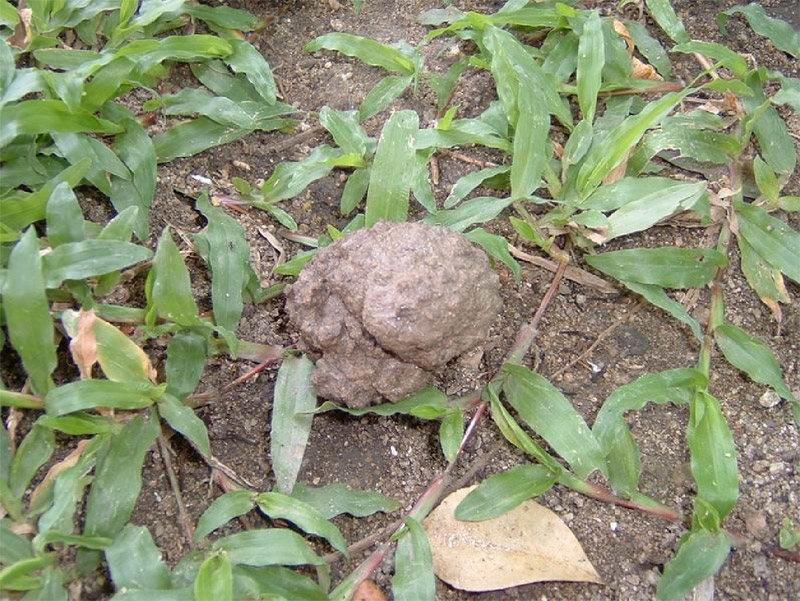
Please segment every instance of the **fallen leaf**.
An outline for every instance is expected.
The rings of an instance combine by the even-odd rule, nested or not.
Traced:
[[[619,35],[625,40],[629,55],[633,56],[632,55],[635,47],[635,44],[626,26],[622,22],[617,19],[613,19],[613,27],[616,33]]]
[[[658,81],[663,81],[663,78],[660,76],[652,65],[643,62],[639,59],[633,56],[631,60],[632,66],[632,76],[634,79]]]
[[[458,589],[477,592],[498,590],[535,582],[548,581],[603,582],[585,555],[579,542],[567,526],[555,513],[531,500],[496,518],[480,522],[460,522],[454,516],[454,510],[462,500],[475,486],[458,490],[450,495],[430,515],[423,524],[429,538],[433,556],[434,573],[443,581]]]
[[[30,499],[30,505],[33,506],[36,499],[59,474],[77,464],[90,439],[82,439],[78,444],[74,450],[59,462],[51,466],[42,482],[33,490]]]
[[[382,590],[371,580],[364,580],[356,590],[353,596],[353,601],[386,601],[387,599]]]
[[[98,361],[97,348],[97,343],[94,332],[95,314],[94,309],[86,311],[82,309],[78,317],[77,334],[70,342],[69,347],[74,360],[80,371],[80,376],[82,380],[91,379],[92,366]]]

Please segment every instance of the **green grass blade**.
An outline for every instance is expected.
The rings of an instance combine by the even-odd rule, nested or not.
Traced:
[[[517,261],[513,258],[508,250],[508,241],[501,236],[495,235],[488,232],[482,228],[476,228],[465,234],[468,239],[482,247],[487,254],[493,259],[504,263],[514,275],[515,279],[519,282],[521,277],[521,270]]]
[[[320,110],[319,119],[320,123],[331,135],[338,146],[347,153],[365,156],[372,141],[360,125],[357,114],[353,111],[338,111],[326,106]]]
[[[765,95],[762,83],[756,71],[748,78],[747,83],[753,93],[752,97],[744,96],[741,100],[744,107],[749,116],[753,116],[755,120],[752,124],[752,129],[758,141],[762,157],[775,172],[783,174],[793,173],[797,163],[797,152],[792,139],[789,135],[786,124],[778,112],[770,106],[760,112],[762,106],[768,101]]]
[[[327,520],[341,514],[347,514],[357,517],[365,517],[378,512],[392,512],[402,507],[399,502],[374,491],[351,490],[341,483],[333,484],[317,488],[310,487],[298,482],[292,491],[291,496],[313,506]]]
[[[682,22],[675,12],[671,4],[670,0],[645,0],[648,10],[653,18],[669,37],[675,42],[679,44],[689,42],[690,38]]]
[[[783,378],[780,365],[774,354],[765,344],[742,329],[733,325],[725,324],[718,326],[715,330],[715,340],[727,360],[738,369],[745,373],[754,381],[769,386],[783,398],[799,401],[794,396]]]
[[[639,51],[645,58],[658,72],[666,81],[672,78],[672,69],[670,60],[666,51],[658,40],[650,34],[646,27],[637,21],[625,20],[624,24]]]
[[[750,244],[742,235],[736,237],[741,259],[740,265],[747,282],[776,316],[776,319],[780,319],[780,309],[777,303],[789,303],[790,299],[781,272],[766,261]]]
[[[377,147],[374,161],[371,171],[365,211],[366,226],[370,227],[380,220],[402,222],[406,220],[409,203],[409,192],[415,159],[415,141],[418,128],[418,114],[409,110],[395,112],[385,124]]]
[[[56,348],[54,342],[54,331],[47,298],[45,294],[45,284],[38,242],[34,228],[29,228],[12,250],[9,256],[7,278],[2,290],[3,296],[3,305],[10,342],[20,357],[24,368],[30,378],[33,391],[39,395],[45,395],[53,386],[51,375],[57,364]]]
[[[461,233],[474,224],[490,221],[496,217],[513,202],[513,198],[477,197],[464,202],[454,209],[440,211],[426,218],[423,222],[430,225],[440,225]]]
[[[149,406],[153,403],[153,396],[156,389],[152,386],[131,382],[116,382],[108,380],[81,380],[68,383],[53,389],[45,396],[45,407],[49,415],[58,416],[73,412],[100,407],[105,407],[128,410],[139,409]]]
[[[112,580],[116,589],[145,589],[152,590],[170,588],[170,580],[169,569],[161,558],[161,552],[155,544],[147,527],[128,524],[114,541],[112,545],[105,550],[105,554]]]
[[[149,358],[143,349],[116,327],[99,318],[95,318],[93,324],[93,331],[97,348],[97,358],[103,372],[109,380],[120,382],[136,382],[148,385],[155,379],[155,371],[152,366]]]
[[[589,123],[593,123],[597,102],[597,97],[601,84],[602,71],[605,63],[605,57],[602,25],[598,11],[592,11],[584,22],[582,32],[580,36],[577,60],[577,75],[578,99],[583,119]]]
[[[700,325],[695,318],[691,316],[683,305],[675,300],[669,297],[661,287],[654,285],[622,280],[622,283],[633,292],[642,296],[649,302],[667,312],[673,317],[686,324],[691,330],[697,340],[702,342],[703,334]]]
[[[256,495],[255,500],[258,507],[264,514],[274,520],[280,519],[289,521],[308,534],[319,536],[325,539],[337,550],[348,556],[347,544],[339,529],[325,518],[312,506],[300,500],[278,492],[267,492]]]
[[[200,567],[194,582],[194,601],[215,601],[225,599],[232,599],[234,594],[234,585],[231,561],[225,553],[220,553],[208,557]]]
[[[198,321],[198,308],[193,297],[190,276],[178,249],[174,242],[169,228],[165,228],[158,244],[152,267],[153,276],[152,301],[160,316],[168,320],[185,325],[196,325]]]
[[[262,55],[250,44],[243,40],[231,39],[230,43],[233,49],[233,54],[225,58],[225,62],[229,65],[234,72],[244,74],[261,96],[267,103],[272,104],[276,102],[276,91],[275,82],[270,67]]]
[[[233,519],[249,512],[255,507],[255,493],[247,490],[236,490],[224,494],[214,500],[199,518],[194,536],[194,541],[199,542],[215,530],[223,526]]]
[[[727,534],[723,532],[715,532],[697,531],[692,533],[682,541],[675,557],[665,566],[663,575],[657,586],[657,600],[662,601],[680,601],[698,585],[707,578],[715,574],[723,564],[731,549],[731,542]]]
[[[439,434],[440,445],[442,449],[444,456],[448,463],[452,463],[457,456],[464,433],[464,420],[462,412],[457,409],[448,413],[444,416],[440,425]]]
[[[690,422],[687,431],[687,440],[691,453],[691,464],[692,474],[697,485],[698,499],[710,505],[716,512],[715,520],[722,521],[735,506],[738,498],[738,480],[737,455],[731,431],[723,415],[719,402],[705,390],[699,390],[694,396],[690,404]],[[695,514],[699,510],[696,505]]]
[[[52,430],[35,424],[22,441],[16,451],[10,464],[9,487],[13,496],[21,499],[32,479],[41,466],[49,460],[55,448],[55,438]]]
[[[671,52],[688,53],[698,53],[710,58],[728,68],[737,78],[744,79],[749,69],[746,60],[740,54],[721,44],[712,42],[698,41],[692,41],[679,44],[672,48]]]
[[[717,250],[664,247],[652,249],[632,249],[608,252],[597,255],[587,256],[586,260],[589,265],[617,279],[655,285],[667,288],[701,288],[712,280],[717,269],[727,265],[727,260]]]
[[[526,198],[535,192],[541,184],[541,176],[550,146],[547,141],[550,127],[550,116],[536,97],[531,93],[534,89],[534,81],[520,68],[517,73],[520,83],[521,92],[518,99],[519,112],[514,139],[512,164],[510,172],[511,196],[515,199]]]
[[[486,180],[501,174],[509,173],[509,167],[505,165],[502,166],[485,168],[475,172],[470,173],[460,178],[453,186],[447,198],[444,203],[444,209],[451,209],[476,188],[480,186]]]
[[[430,546],[425,532],[420,524],[412,518],[406,518],[405,522],[407,530],[398,542],[395,558],[395,573],[392,579],[392,591],[395,601],[435,601],[436,595],[436,585],[433,570],[433,561]]]
[[[184,4],[182,8],[185,13],[196,19],[199,19],[215,26],[233,30],[244,31],[244,32],[256,30],[267,24],[246,10],[237,9],[227,6],[210,6],[198,4]]]
[[[359,108],[359,121],[363,122],[387,108],[394,100],[400,97],[413,81],[413,75],[403,75],[399,76],[388,76],[382,79],[368,92]]]
[[[231,535],[221,538],[215,541],[212,548],[226,550],[233,563],[255,566],[286,565],[320,565],[324,563],[322,559],[315,555],[303,538],[289,529],[271,529],[252,530]]]
[[[383,68],[389,71],[409,75],[415,73],[415,67],[413,62],[398,50],[368,38],[344,33],[330,33],[317,38],[304,47],[307,52],[313,52],[323,49],[334,50],[346,55],[357,58],[367,64]]]
[[[763,209],[754,205],[738,202],[733,206],[739,219],[739,233],[765,261],[794,281],[800,283],[800,234],[783,221],[770,215]]]
[[[177,332],[170,340],[167,350],[166,372],[167,384],[167,392],[179,399],[183,399],[194,392],[201,377],[204,369],[208,352],[208,345],[205,337],[199,334],[191,332]]]
[[[205,424],[195,413],[192,409],[168,393],[164,393],[158,400],[158,412],[174,430],[182,434],[201,453],[207,457],[211,456],[210,442]]]
[[[0,147],[4,146],[20,135],[36,135],[54,132],[90,132],[108,134],[120,133],[123,129],[117,124],[107,120],[99,118],[81,109],[72,110],[61,100],[27,100],[0,108],[0,122],[4,123],[0,134]]]
[[[583,419],[561,392],[543,377],[519,365],[505,364],[502,370],[508,375],[502,387],[508,401],[530,427],[547,441],[549,445],[571,465],[577,475],[584,479],[596,470],[606,473],[604,456],[597,441]]]
[[[482,482],[463,499],[456,508],[454,514],[459,521],[483,521],[497,517],[513,509],[528,499],[541,495],[552,487],[556,480],[556,475],[542,465],[521,465],[489,477]]]
[[[316,406],[316,395],[311,378],[314,368],[313,363],[304,356],[290,356],[285,358],[279,370],[275,388],[272,415],[271,444],[271,460],[276,479],[276,490],[288,494],[293,488],[297,478],[310,432],[313,419],[312,412]]]
[[[800,34],[788,23],[780,19],[769,17],[761,4],[754,2],[747,5],[737,5],[717,15],[717,23],[724,34],[728,19],[731,15],[738,14],[743,15],[754,32],[769,39],[775,47],[787,53],[796,58],[800,57]]]
[[[343,215],[347,215],[356,209],[366,194],[369,185],[370,173],[369,167],[362,169],[357,169],[349,176],[342,193],[340,204],[340,210]]]
[[[78,280],[101,275],[125,268],[151,258],[151,250],[132,243],[113,240],[99,240],[95,239],[63,244],[55,248],[42,258],[42,266],[47,288],[58,288],[64,280]]]

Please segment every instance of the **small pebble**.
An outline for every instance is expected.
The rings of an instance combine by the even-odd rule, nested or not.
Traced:
[[[769,389],[760,397],[758,401],[761,406],[767,408],[771,408],[779,404],[781,400],[780,396],[773,390]]]

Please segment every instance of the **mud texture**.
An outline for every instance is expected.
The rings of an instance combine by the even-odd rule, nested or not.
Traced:
[[[477,347],[484,340],[501,307],[499,277],[490,267],[485,253],[461,235],[444,228],[415,223],[378,222],[372,229],[359,231],[321,250],[312,263],[303,270],[288,296],[287,305],[291,321],[296,326],[307,349],[320,355],[313,379],[319,395],[355,407],[364,407],[383,398],[394,401],[420,390],[431,382],[434,371],[452,359]]]

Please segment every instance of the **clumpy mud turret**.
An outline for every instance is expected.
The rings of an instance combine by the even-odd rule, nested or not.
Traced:
[[[320,396],[342,402],[351,407],[363,407],[383,399],[395,401],[419,390],[430,382],[433,371],[482,342],[500,309],[499,279],[489,266],[485,253],[459,234],[443,228],[414,223],[379,222],[373,228],[361,230],[321,250],[301,274],[289,293],[287,306],[292,323],[298,328],[303,346],[319,356],[313,380]]]

